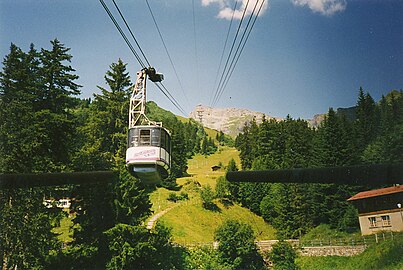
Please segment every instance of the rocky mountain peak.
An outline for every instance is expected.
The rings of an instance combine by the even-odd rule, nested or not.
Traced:
[[[217,130],[234,137],[239,134],[242,130],[245,124],[250,122],[254,119],[259,124],[261,123],[264,115],[268,119],[272,119],[281,120],[281,119],[272,117],[260,112],[254,112],[246,109],[230,108],[214,108],[206,106],[200,104],[196,106],[194,110],[190,113],[189,117],[201,123],[206,127]]]

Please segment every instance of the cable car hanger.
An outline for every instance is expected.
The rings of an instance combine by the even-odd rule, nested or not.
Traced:
[[[129,171],[134,177],[138,178],[145,184],[160,184],[162,180],[168,177],[170,173],[171,159],[171,141],[170,132],[162,126],[162,122],[151,121],[145,114],[146,108],[146,94],[147,76],[153,83],[163,81],[163,75],[156,72],[155,68],[149,67],[137,72],[137,79],[133,87],[133,91],[130,99],[129,116],[128,143],[126,154],[126,165]]]

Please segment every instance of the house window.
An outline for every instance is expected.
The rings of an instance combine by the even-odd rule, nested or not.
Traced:
[[[377,222],[376,217],[369,217],[368,220],[369,218],[370,228],[378,227],[377,226]]]
[[[384,215],[386,216],[381,216],[382,220],[382,224],[384,227],[391,226],[390,217],[389,215]]]

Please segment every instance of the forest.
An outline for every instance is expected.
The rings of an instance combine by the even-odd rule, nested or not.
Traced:
[[[3,67],[0,73],[0,173],[78,172],[83,171],[112,170],[119,173],[119,180],[113,183],[93,184],[74,186],[0,190],[0,260],[4,269],[197,269],[194,253],[171,243],[170,228],[160,225],[149,232],[142,224],[151,213],[149,195],[153,188],[145,186],[126,171],[124,161],[128,120],[128,110],[132,81],[125,63],[120,59],[111,64],[104,77],[107,88],[94,89],[94,97],[90,99],[79,99],[81,86],[76,83],[79,77],[71,64],[72,56],[67,47],[56,39],[50,42],[50,49],[42,48],[38,51],[32,43],[27,53],[13,43],[3,62]],[[360,87],[353,117],[331,108],[319,128],[311,128],[306,121],[289,116],[283,121],[264,120],[259,126],[255,121],[246,123],[242,133],[233,141],[221,133],[215,138],[210,138],[197,121],[181,121],[173,114],[160,108],[153,102],[148,102],[147,114],[150,119],[162,122],[172,133],[172,173],[162,186],[169,189],[177,190],[176,178],[186,175],[187,160],[197,153],[208,155],[215,152],[218,144],[234,145],[240,151],[241,164],[229,163],[227,170],[250,170],[342,166],[360,164],[403,163],[403,91],[392,90],[378,102]],[[261,216],[276,228],[280,239],[299,237],[320,224],[328,224],[333,228],[347,232],[357,230],[357,212],[345,200],[356,192],[372,187],[370,183],[365,187],[313,184],[231,184],[221,179],[221,196],[240,204]],[[252,233],[248,227],[235,222],[229,222],[216,233],[217,240],[229,238],[235,230],[239,239],[245,238],[243,253],[220,246],[217,260],[228,269],[263,269],[263,263],[250,239]],[[75,213],[73,232],[74,241],[64,248],[51,228],[58,226],[65,213],[43,207],[44,197],[61,198],[66,196],[73,198],[72,209]]]

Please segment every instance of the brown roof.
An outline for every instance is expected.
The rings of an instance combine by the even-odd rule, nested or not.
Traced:
[[[396,193],[403,192],[403,185],[399,185],[397,186],[390,187],[374,190],[361,192],[348,199],[348,201],[357,200],[371,197],[375,197],[384,195]]]

